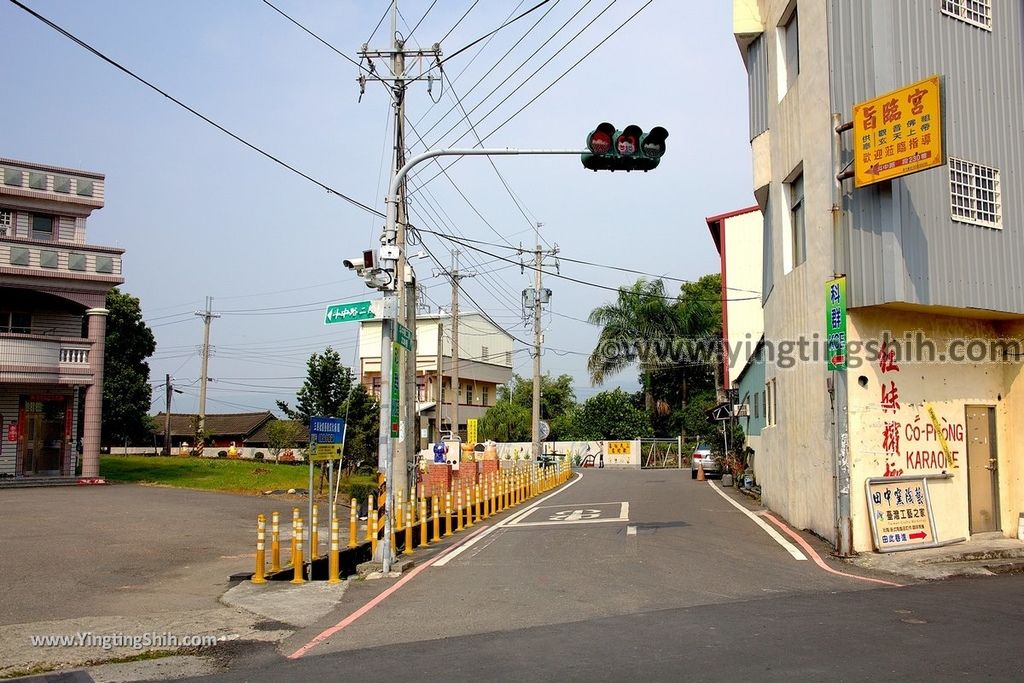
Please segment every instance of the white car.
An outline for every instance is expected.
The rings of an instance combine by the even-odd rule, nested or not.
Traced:
[[[703,467],[705,475],[716,474],[721,474],[721,469],[718,460],[713,454],[709,445],[702,443],[695,448],[691,457],[691,478],[696,480],[698,473],[698,468]]]

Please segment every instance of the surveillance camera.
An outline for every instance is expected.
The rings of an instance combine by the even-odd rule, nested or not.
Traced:
[[[365,269],[365,263],[362,255],[350,258],[343,260],[343,265],[348,269],[360,271]]]

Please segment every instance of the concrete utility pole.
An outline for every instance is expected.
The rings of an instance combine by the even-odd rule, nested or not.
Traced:
[[[542,268],[545,256],[554,257],[559,251],[557,245],[549,251],[542,250],[540,242],[540,229],[543,224],[538,222],[535,228],[535,242],[533,267],[535,276],[535,285],[533,290],[524,290],[524,301],[532,306],[533,326],[534,336],[532,353],[533,359],[532,435],[532,452],[534,460],[539,460],[541,453],[541,437],[540,432],[541,410],[541,350],[543,339],[541,324],[542,305],[550,301],[550,291],[542,287]]]
[[[437,330],[437,340],[436,363],[437,376],[434,393],[435,403],[437,441],[441,441],[441,430],[443,414],[442,412],[443,386],[443,355],[444,323],[439,311]]]
[[[388,194],[388,203],[394,202],[394,221],[386,227],[382,240],[381,265],[393,274],[393,281],[382,290],[397,296],[396,311],[382,317],[381,366],[381,382],[382,390],[379,465],[386,472],[386,509],[392,510],[394,490],[408,490],[408,471],[416,453],[419,434],[416,412],[416,284],[409,268],[405,252],[407,217],[406,182],[403,174],[396,194]],[[420,58],[427,56],[437,63],[441,54],[439,46],[435,44],[431,49],[407,51],[398,33],[398,0],[391,0],[391,45],[389,50],[369,50],[365,44],[358,54],[370,64],[369,76],[360,75],[359,81],[362,88],[367,79],[389,83],[393,102],[395,135],[393,165],[393,178],[405,164],[405,93],[408,82],[434,78],[421,73],[410,77],[406,75],[406,57]],[[399,363],[398,395],[391,396],[392,383],[385,381],[392,369],[392,353],[404,353],[404,362]],[[392,347],[399,323],[409,330],[412,349],[403,351]],[[390,565],[390,514],[386,514],[384,542],[380,547],[386,570]],[[372,62],[376,59],[390,59],[388,75],[379,76]],[[398,402],[397,421],[392,408],[392,402]],[[383,251],[389,247],[395,250],[394,258]],[[397,436],[397,448],[392,448],[390,440]],[[396,421],[398,425],[397,434],[393,428]]]
[[[452,390],[452,407],[450,412],[452,429],[452,434],[461,442],[459,414],[459,399],[460,395],[459,364],[460,360],[459,345],[459,297],[460,281],[465,278],[475,277],[477,273],[472,271],[462,271],[459,266],[460,250],[452,250],[452,266],[448,273],[452,286],[451,313],[451,342],[452,346],[450,371]]]
[[[839,557],[853,556],[851,505],[851,481],[849,455],[848,410],[848,381],[847,372],[845,368],[833,371],[832,377],[834,435],[836,512],[836,550]],[[832,146],[833,185],[832,190],[833,264],[834,278],[843,277],[846,273],[845,258],[845,233],[842,226],[843,177],[841,133],[852,128],[852,123],[843,125],[841,114],[833,113],[831,119],[833,131]]]
[[[172,394],[173,392],[170,374],[165,374],[165,405],[164,438],[163,455],[168,456],[171,454],[170,417],[171,411]]]
[[[201,446],[204,440],[206,407],[206,397],[208,378],[208,364],[210,352],[209,340],[211,320],[221,316],[211,312],[213,296],[206,296],[206,310],[194,314],[204,319],[204,338],[202,350],[202,358],[198,416],[198,422],[196,426],[197,436],[197,447]]]

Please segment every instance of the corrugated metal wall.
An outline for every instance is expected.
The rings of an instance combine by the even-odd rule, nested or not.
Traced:
[[[952,221],[950,216],[949,177],[945,166],[855,191],[845,205],[848,212],[848,294],[851,307],[900,302],[1024,313],[1024,279],[1019,276],[1024,249],[1024,202],[1020,196],[1024,188],[1024,2],[1016,0],[993,3],[993,31],[987,31],[941,13],[939,0],[906,2],[883,0],[831,0],[829,5],[833,108],[849,119],[854,104],[937,73],[943,77],[945,154],[998,168],[1001,174],[1003,227],[1002,231]],[[845,157],[849,160],[850,135],[844,135]]]
[[[767,46],[763,33],[754,39],[747,48],[747,57],[749,108],[749,123],[751,140],[768,129],[768,92],[769,88]]]

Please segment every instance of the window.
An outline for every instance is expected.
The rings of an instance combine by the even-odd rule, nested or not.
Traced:
[[[512,352],[510,351],[506,351],[505,354],[505,365],[506,365],[510,367],[512,366]]]
[[[777,401],[777,395],[776,380],[772,379],[766,383],[765,400],[765,407],[766,423],[768,427],[777,424],[777,415],[776,411]]]
[[[380,377],[374,377],[372,383],[372,394],[376,400],[380,401],[381,397],[381,381]]]
[[[55,192],[62,193],[71,193],[71,178],[67,176],[55,175],[53,182],[53,188]]]
[[[417,398],[418,401],[423,402],[427,400],[427,396],[426,393],[427,389],[426,384],[426,378],[422,376],[416,378]]]
[[[0,209],[0,237],[5,236],[13,236],[14,221],[13,212],[10,210],[4,209]]]
[[[941,0],[941,9],[943,13],[975,26],[992,31],[992,0]]]
[[[770,88],[770,83],[768,75],[767,48],[763,35],[757,35],[747,48],[748,93],[750,106],[749,121],[749,134],[751,140],[768,129],[768,103]]]
[[[481,393],[482,405],[485,407],[489,405],[489,390],[487,386],[483,386],[481,389]]]
[[[752,403],[753,405],[754,418],[760,418],[760,396],[759,392],[755,392]]]
[[[488,346],[481,346],[481,358],[482,362],[488,362],[490,356]]]
[[[792,9],[788,14],[784,14],[778,30],[779,64],[779,100],[785,95],[796,81],[800,70],[798,13],[794,1]]]
[[[4,184],[10,186],[21,187],[23,180],[23,173],[20,169],[10,168],[4,168]]]
[[[774,284],[774,258],[772,212],[771,192],[769,187],[763,211],[763,243],[762,266],[762,304],[766,303],[772,291]]]
[[[31,314],[5,311],[0,311],[0,332],[24,334],[31,334]]]
[[[473,389],[472,385],[466,385],[466,405],[473,405]]]
[[[91,180],[80,178],[76,178],[76,194],[80,196],[92,197],[94,193],[94,182]]]
[[[994,228],[1002,228],[1000,176],[998,169],[950,157],[948,162],[950,183],[951,217],[956,221]]]
[[[54,241],[54,218],[50,216],[34,214],[31,218],[31,239],[39,241]]]
[[[29,187],[33,189],[42,190],[47,190],[47,177],[45,173],[30,171],[29,174]]]
[[[806,259],[806,237],[804,203],[804,184],[801,172],[788,184],[790,205],[791,249],[791,261],[794,268],[802,264]]]

